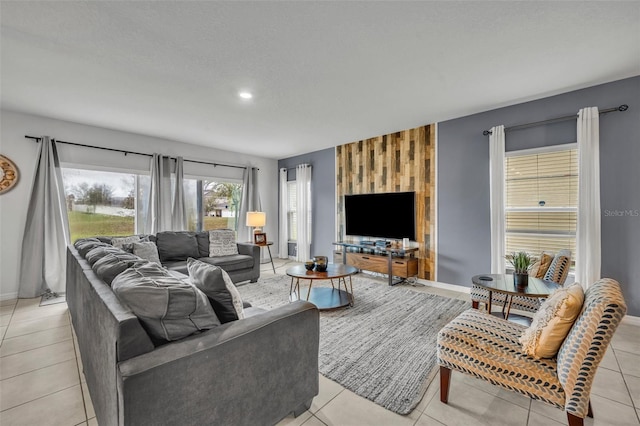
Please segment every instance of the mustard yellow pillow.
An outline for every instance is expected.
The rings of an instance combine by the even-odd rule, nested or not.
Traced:
[[[543,252],[541,256],[539,261],[539,265],[534,277],[542,279],[547,272],[554,258],[554,255]]]
[[[580,312],[584,301],[584,293],[582,287],[576,283],[567,287],[561,288],[552,293],[535,314],[531,325],[522,335],[519,340],[523,347],[523,353],[537,358],[551,358],[555,356]]]

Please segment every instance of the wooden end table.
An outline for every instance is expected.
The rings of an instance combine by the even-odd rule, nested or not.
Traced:
[[[309,286],[306,297],[306,300],[316,305],[319,310],[329,310],[349,306],[353,306],[354,302],[353,289],[351,276],[358,273],[358,269],[349,265],[329,263],[325,272],[318,272],[314,270],[308,271],[304,265],[297,265],[287,269],[286,274],[291,277],[290,292],[290,301],[301,300],[300,280],[309,280]],[[314,280],[330,280],[332,287],[313,287]],[[344,285],[344,290],[340,289]],[[335,279],[337,282],[337,289],[336,286]],[[348,284],[346,279],[348,276]]]
[[[270,249],[270,246],[274,244],[272,241],[268,241],[264,243],[255,243],[252,241],[250,241],[246,243],[248,244],[252,244],[257,246],[261,248],[263,247],[267,247],[268,252],[270,260],[274,274],[276,273],[274,264],[272,256]]]
[[[554,282],[532,277],[528,277],[528,285],[524,287],[515,286],[513,278],[513,274],[483,274],[471,277],[474,285],[484,288],[489,291],[487,306],[487,312],[491,314],[491,305],[493,292],[503,293],[507,296],[502,311],[504,319],[508,319],[514,295],[533,298],[547,298],[552,292],[561,286]],[[483,279],[484,278],[491,278],[491,280]]]

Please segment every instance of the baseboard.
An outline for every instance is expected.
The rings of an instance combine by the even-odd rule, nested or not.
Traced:
[[[622,324],[623,323],[636,326],[640,326],[640,317],[637,316],[625,315],[622,320]]]
[[[422,279],[417,279],[417,282],[424,285],[433,287],[440,288],[453,291],[466,293],[470,293],[471,288],[469,287],[433,281]]]
[[[18,295],[18,293],[17,292],[13,292],[11,293],[6,293],[0,294],[0,301],[8,300],[17,299]]]

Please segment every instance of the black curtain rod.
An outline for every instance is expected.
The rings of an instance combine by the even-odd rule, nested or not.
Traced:
[[[105,147],[95,146],[53,139],[58,143],[89,148],[99,149],[104,150],[123,153],[124,155],[131,154],[152,157],[152,154],[138,152]],[[196,160],[184,159],[182,161],[201,164],[212,165],[215,167],[219,166],[232,168],[247,169],[247,166],[241,166],[218,163],[214,163]],[[32,139],[36,141],[36,142],[40,142],[42,138],[33,136],[25,135],[25,138]],[[176,157],[169,157],[175,161]]]
[[[523,124],[518,125],[509,127],[504,129],[505,131],[509,131],[522,129],[537,126],[539,125],[553,123],[571,120],[577,118],[577,114],[574,114],[541,121]],[[627,104],[623,104],[618,107],[610,108],[599,111],[599,114],[603,114],[620,111],[621,112],[625,111],[629,108]],[[482,135],[487,136],[493,133],[489,130],[484,130]]]

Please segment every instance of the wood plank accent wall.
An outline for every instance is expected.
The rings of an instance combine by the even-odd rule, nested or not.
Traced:
[[[416,191],[416,238],[420,248],[418,252],[419,262],[418,278],[435,280],[435,241],[434,237],[435,199],[435,124],[420,127],[338,146],[336,150],[336,161],[338,208],[337,207],[338,240],[345,240],[344,227],[344,195],[374,193]],[[383,220],[393,220],[393,205],[388,212],[377,212],[383,216]]]

